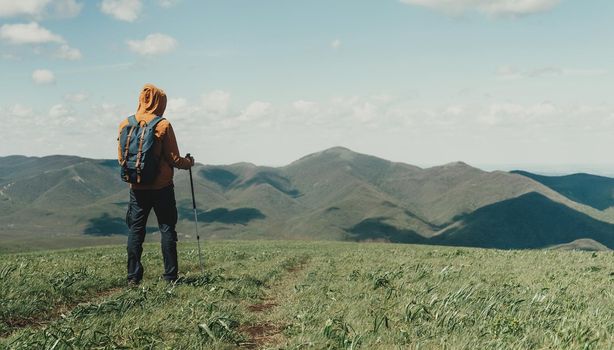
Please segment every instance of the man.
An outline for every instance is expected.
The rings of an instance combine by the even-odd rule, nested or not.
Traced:
[[[142,279],[144,270],[141,263],[142,245],[145,237],[147,220],[152,208],[156,215],[161,236],[161,246],[164,263],[164,271],[163,278],[168,281],[175,281],[178,276],[178,267],[176,243],[177,235],[175,228],[177,221],[177,213],[173,181],[174,168],[188,169],[194,165],[194,159],[180,156],[175,136],[171,124],[164,118],[156,124],[154,131],[155,137],[152,152],[160,159],[158,172],[153,182],[148,184],[132,183],[130,187],[130,200],[126,217],[126,222],[129,228],[129,232],[127,244],[127,276],[129,285],[137,285]],[[167,99],[164,91],[151,84],[146,84],[140,93],[139,102],[135,118],[140,125],[151,122],[157,116],[162,116],[166,107]],[[129,123],[128,118],[119,125],[120,136],[122,131]],[[121,145],[118,149],[118,161],[123,162]]]

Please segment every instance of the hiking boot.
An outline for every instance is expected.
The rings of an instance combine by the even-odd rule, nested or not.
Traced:
[[[163,278],[164,281],[169,284],[175,284],[178,280],[178,278]]]
[[[129,279],[127,285],[128,283],[128,287],[132,288],[137,287],[140,283],[141,282],[133,279]]]

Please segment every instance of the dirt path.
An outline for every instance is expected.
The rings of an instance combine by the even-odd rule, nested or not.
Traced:
[[[282,332],[288,325],[288,323],[273,320],[271,316],[273,315],[275,311],[283,302],[279,297],[284,290],[292,286],[298,281],[304,278],[306,268],[309,262],[309,257],[305,257],[299,261],[296,265],[286,268],[284,274],[281,279],[267,290],[265,296],[258,302],[247,306],[247,310],[256,316],[256,323],[243,325],[238,329],[248,336],[249,340],[238,345],[247,349],[259,349],[269,345],[280,344],[284,342],[285,338]]]

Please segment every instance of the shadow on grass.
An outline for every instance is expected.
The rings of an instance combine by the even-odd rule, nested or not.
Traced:
[[[229,171],[219,168],[207,168],[209,169],[204,169],[200,171],[200,175],[208,180],[218,184],[223,188],[226,189],[239,177],[237,175]]]
[[[114,217],[107,213],[103,213],[101,216],[89,219],[89,222],[83,231],[84,234],[94,236],[109,236],[118,234],[123,235],[128,235],[129,230],[124,217]],[[159,231],[157,226],[147,226],[146,231],[148,235]],[[152,220],[151,215],[148,220]]]
[[[125,219],[117,217],[111,217],[108,213],[104,213],[100,216],[95,218],[90,219],[88,224],[85,228],[83,232],[84,234],[96,236],[109,236],[113,234],[119,234],[128,235],[128,228],[126,224]]]
[[[346,230],[348,235],[347,239],[354,241],[379,241],[397,243],[412,243],[416,244],[425,243],[425,238],[412,230],[400,229],[384,222],[386,218],[379,217],[366,219]]]
[[[246,225],[252,221],[265,219],[266,217],[261,211],[255,208],[240,208],[234,209],[220,208],[216,208],[211,210],[197,213],[198,219],[199,222],[210,223],[217,222],[227,224],[233,224]],[[189,220],[190,221],[194,221],[193,210],[185,207],[180,207],[178,210],[180,218]]]
[[[268,172],[264,171],[257,174],[251,178],[240,185],[239,188],[247,188],[255,185],[266,184],[271,186],[277,190],[285,194],[294,198],[297,198],[303,195],[299,191],[293,188],[291,181],[287,178],[273,172]]]
[[[217,282],[222,281],[225,279],[221,276],[210,272],[206,272],[199,276],[189,276],[181,277],[172,283],[179,285],[188,285],[192,286],[197,287],[205,286]]]

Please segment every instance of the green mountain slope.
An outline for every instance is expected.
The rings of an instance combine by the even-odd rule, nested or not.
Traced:
[[[608,211],[602,211],[584,202],[580,203],[525,175],[497,171],[486,172],[460,162],[425,169],[402,163],[397,163],[336,147],[304,157],[284,167],[262,167],[247,163],[227,165],[197,165],[193,170],[201,235],[208,238],[252,238],[310,239],[450,244],[509,248],[518,247],[537,247],[570,242],[579,238],[591,238],[612,248],[609,238],[614,233],[606,222],[614,223]],[[117,161],[58,156],[32,158],[15,156],[0,158],[0,171],[4,179],[0,186],[0,235],[39,237],[65,233],[100,236],[127,233],[124,220],[128,197],[128,186],[119,180]],[[194,228],[188,172],[176,170],[175,185],[179,215],[178,231],[186,238],[192,238]],[[587,237],[592,231],[569,233],[548,217],[555,206],[568,210],[568,226],[595,227],[600,235]],[[522,207],[530,208],[535,215],[517,232]],[[157,223],[153,214],[148,224],[151,232],[155,232]],[[528,201],[528,193],[536,193],[545,199]],[[545,232],[554,238],[532,241],[533,236],[541,236]],[[462,226],[472,228],[459,231]]]
[[[585,251],[594,251],[592,252],[601,251],[610,251],[611,249],[600,243],[590,239],[582,238],[584,239],[579,239],[569,243],[561,244],[550,247],[548,248],[555,250],[564,250]]]
[[[82,161],[82,158],[74,156],[67,156],[58,155],[39,158],[37,157],[14,156],[0,157],[0,183],[5,183],[12,179],[24,178],[42,173],[43,172],[56,170],[64,168]]]
[[[528,177],[549,187],[573,201],[587,205],[597,209],[602,210],[614,206],[614,179],[606,177],[582,173],[563,176],[547,176],[539,175],[523,171],[513,171],[513,173],[519,174]]]
[[[458,245],[490,248],[517,249],[538,248],[567,243],[583,238],[588,238],[598,242],[608,247],[614,247],[614,224],[599,221],[583,213],[578,212],[562,204],[557,203],[538,193],[533,192],[481,208],[461,218],[458,223],[435,238],[433,242],[449,245]]]

